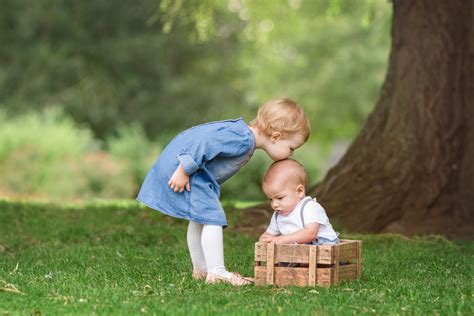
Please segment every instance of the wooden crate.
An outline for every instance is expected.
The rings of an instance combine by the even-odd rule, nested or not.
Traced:
[[[362,242],[359,240],[341,240],[341,243],[336,245],[326,245],[316,246],[312,245],[290,244],[282,245],[257,242],[255,245],[255,267],[254,271],[255,285],[301,286],[328,286],[339,283],[341,281],[359,278],[362,273],[362,264],[361,260]],[[288,266],[287,262],[297,266]]]

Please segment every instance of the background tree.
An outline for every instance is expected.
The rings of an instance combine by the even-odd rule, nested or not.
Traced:
[[[392,232],[407,234],[436,233],[451,235],[473,236],[474,210],[474,111],[474,1],[426,1],[393,1],[394,15],[392,29],[393,42],[388,73],[376,106],[367,123],[338,164],[329,172],[322,182],[311,189],[311,193],[317,195],[336,222],[353,231]]]

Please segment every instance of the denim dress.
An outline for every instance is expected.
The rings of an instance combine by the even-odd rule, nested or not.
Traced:
[[[252,156],[256,147],[254,135],[243,119],[238,119],[212,122],[196,126],[184,131],[174,138],[163,151],[148,173],[136,199],[151,208],[173,217],[187,219],[202,224],[218,225],[226,228],[227,224],[226,216],[220,202],[220,185],[238,171]],[[190,176],[190,193],[185,188],[184,192],[174,192],[168,185],[169,179],[180,164],[184,167],[185,172]]]

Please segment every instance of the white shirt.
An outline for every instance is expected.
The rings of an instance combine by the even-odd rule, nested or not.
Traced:
[[[312,199],[309,195],[300,201],[295,207],[291,213],[286,216],[274,212],[270,224],[267,229],[267,233],[274,236],[277,235],[285,235],[293,233],[304,228],[304,224],[315,223],[319,223],[320,225],[318,232],[318,237],[323,237],[333,241],[337,236],[337,235],[329,221],[329,219],[324,209],[316,200],[316,198]],[[306,200],[312,200],[306,204],[304,210],[300,210]]]

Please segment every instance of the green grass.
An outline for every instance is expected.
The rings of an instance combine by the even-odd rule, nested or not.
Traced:
[[[345,238],[359,238],[363,240],[364,273],[362,279],[329,288],[265,287],[252,286],[237,288],[227,285],[209,286],[190,278],[191,265],[186,246],[186,223],[160,214],[131,202],[113,202],[65,206],[42,203],[25,203],[0,200],[0,289],[0,315],[110,314],[117,315],[144,314],[148,315],[203,314],[325,314],[342,315],[361,314],[472,315],[473,255],[473,241],[451,241],[435,236],[408,238],[396,235],[346,235]],[[229,229],[224,230],[226,263],[230,270],[237,270],[246,275],[253,274],[253,245],[255,237],[239,234],[231,228],[237,216],[232,216]]]

